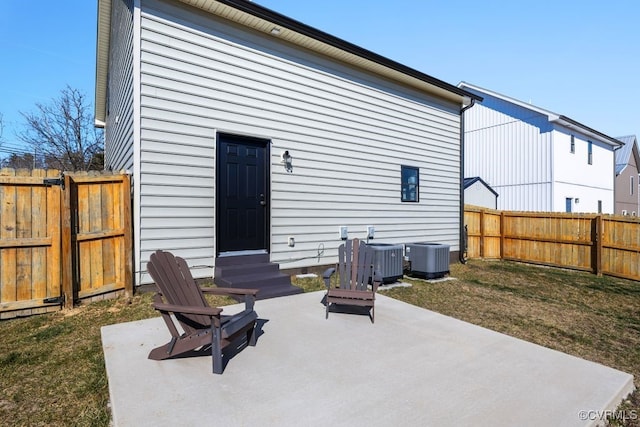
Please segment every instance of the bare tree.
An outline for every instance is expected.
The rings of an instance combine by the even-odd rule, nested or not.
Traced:
[[[85,96],[78,90],[68,86],[60,92],[60,97],[54,99],[48,104],[36,103],[36,111],[31,113],[21,113],[26,121],[25,130],[18,135],[19,139],[32,147],[38,156],[45,157],[46,167],[62,170],[77,171],[103,168],[102,156],[103,148],[103,133],[101,129],[97,129],[93,124],[90,105],[87,104]]]
[[[9,168],[18,169],[27,169],[42,168],[43,166],[41,162],[31,153],[26,153],[20,154],[12,153],[10,156],[4,159],[0,162],[0,166]]]

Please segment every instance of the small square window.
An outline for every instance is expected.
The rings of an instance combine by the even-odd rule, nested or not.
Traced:
[[[415,167],[401,166],[401,202],[419,202],[419,169]]]
[[[570,148],[570,153],[575,153],[575,136],[573,135],[571,135]]]

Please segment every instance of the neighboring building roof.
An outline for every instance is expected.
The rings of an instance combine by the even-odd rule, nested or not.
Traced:
[[[634,145],[636,148],[636,156],[640,156],[640,149],[637,144],[638,144],[637,139],[635,135],[629,135],[616,138],[624,144],[620,149],[616,150],[615,154],[616,166],[616,176],[620,174],[629,163],[632,154],[634,150],[633,149]],[[636,158],[636,163],[640,168],[640,159]]]
[[[469,178],[464,178],[463,182],[463,186],[465,190],[466,189],[472,185],[477,182],[479,182],[482,184],[492,192],[497,197],[500,195],[490,186],[483,180],[479,177],[471,177]]]
[[[270,37],[276,37],[318,53],[417,88],[421,90],[464,105],[469,104],[472,100],[481,101],[482,97],[379,55],[249,1],[243,0],[178,0],[181,2],[261,32]],[[111,0],[98,0],[98,13],[95,112],[97,124],[104,123],[106,116],[106,97],[110,34]]]
[[[566,116],[558,114],[553,112],[513,98],[464,82],[460,82],[457,87],[474,92],[479,92],[511,103],[520,107],[525,108],[548,117],[549,122],[557,124],[570,129],[574,129],[596,140],[609,145],[614,148],[618,147],[622,144],[618,139],[614,138],[584,125]]]

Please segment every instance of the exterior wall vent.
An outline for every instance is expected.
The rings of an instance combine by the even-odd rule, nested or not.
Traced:
[[[420,277],[424,277],[430,279],[444,277],[444,275],[449,273],[449,262],[450,258],[449,249],[449,245],[436,243],[423,242],[411,243],[405,244],[405,255],[409,262],[409,270],[411,274]]]
[[[374,249],[374,269],[380,272],[382,276],[383,283],[392,283],[403,277],[403,247],[401,244],[369,243],[366,245]]]

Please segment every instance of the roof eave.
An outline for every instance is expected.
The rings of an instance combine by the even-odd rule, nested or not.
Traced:
[[[103,127],[106,120],[106,99],[108,71],[108,60],[110,40],[111,8],[111,0],[98,0],[97,18],[96,55],[96,74],[94,111],[95,123],[96,127]]]
[[[519,100],[464,82],[462,82],[457,86],[461,88],[464,87],[484,93],[538,113],[546,116],[549,122],[558,124],[567,128],[573,128],[580,132],[589,136],[594,139],[609,145],[615,148],[623,145],[622,142],[616,139],[582,124],[570,118]]]
[[[574,128],[587,135],[593,138],[614,148],[623,146],[622,142],[614,138],[607,135],[582,124],[568,117],[563,115],[559,115],[558,117],[549,121],[557,123],[565,127],[570,128]]]
[[[275,25],[284,27],[289,30],[315,40],[319,42],[336,48],[390,69],[415,78],[429,84],[457,95],[463,99],[474,99],[480,102],[482,98],[453,85],[387,58],[368,50],[286,16],[246,0],[179,0],[193,6],[204,8],[204,3],[221,3],[269,22]]]
[[[465,106],[474,101],[481,101],[482,97],[399,63],[307,25],[249,1],[243,0],[178,0],[183,3],[265,33],[272,37],[276,37],[354,66],[412,86],[422,91]],[[96,79],[96,96],[95,117],[98,122],[106,121],[106,97],[110,28],[110,16],[111,0],[98,0],[98,25]],[[248,17],[257,18],[254,26],[248,24]],[[270,34],[273,27],[280,30],[277,36]],[[231,9],[235,13],[228,13]]]

